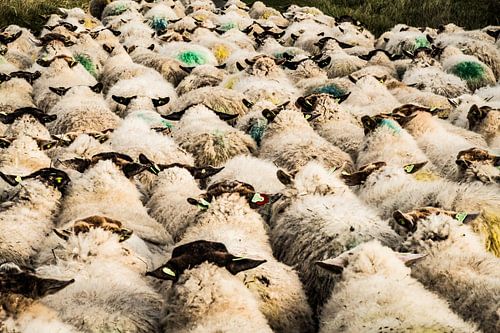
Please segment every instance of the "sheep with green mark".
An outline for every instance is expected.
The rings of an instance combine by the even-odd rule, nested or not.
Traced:
[[[193,67],[204,64],[219,65],[218,61],[209,49],[203,46],[197,44],[193,44],[184,42],[171,42],[164,45],[159,51],[160,55],[165,55],[178,60],[183,63],[184,66],[189,67]]]
[[[129,0],[117,0],[113,1],[106,5],[102,12],[101,17],[104,25],[108,22],[105,22],[114,16],[119,16],[129,11],[136,12],[140,11],[140,6],[137,2]]]
[[[458,48],[451,46],[447,46],[443,51],[440,57],[443,64],[443,69],[447,72],[451,73],[466,81],[468,86],[471,91],[474,91],[479,88],[495,84],[496,80],[494,73],[487,65],[477,59],[476,57],[463,54]]]

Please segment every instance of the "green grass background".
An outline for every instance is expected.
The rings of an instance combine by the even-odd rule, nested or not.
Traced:
[[[374,34],[379,35],[398,23],[404,23],[415,26],[425,26],[436,27],[440,24],[445,24],[451,22],[469,29],[479,28],[489,25],[500,25],[500,0],[354,0],[266,0],[265,3],[279,9],[293,3],[305,6],[314,6],[319,8],[325,13],[333,16],[350,15],[364,23]],[[0,0],[0,27],[11,24],[17,24],[38,31],[45,22],[39,15],[52,13],[59,7],[71,8],[79,6],[84,8],[88,7],[89,0]]]

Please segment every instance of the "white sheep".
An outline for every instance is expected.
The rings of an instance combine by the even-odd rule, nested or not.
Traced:
[[[475,321],[484,332],[494,332],[500,330],[500,319],[498,315],[500,300],[499,267],[500,259],[491,254],[486,252],[480,239],[466,223],[474,218],[474,214],[460,213],[431,208],[424,208],[403,214],[397,210],[394,214],[394,219],[405,231],[405,239],[401,246],[401,250],[416,253],[426,254],[426,257],[414,265],[412,269],[412,275],[430,289],[448,300],[451,308],[466,320]]]
[[[174,140],[184,149],[193,155],[196,165],[201,166],[210,165],[215,166],[219,166],[229,159],[237,155],[244,154],[251,154],[257,149],[251,137],[225,123],[212,111],[202,104],[198,104],[185,110],[170,114],[165,117],[168,119],[177,119],[181,116],[180,123],[176,124],[173,133]],[[226,114],[222,113],[223,118]]]
[[[204,241],[200,241],[175,247],[172,257],[168,262],[148,274],[159,279],[175,281],[172,287],[168,289],[161,317],[164,333],[172,332],[187,333],[200,333],[208,331],[231,330],[251,333],[256,332],[271,333],[272,331],[263,315],[259,310],[258,303],[252,294],[234,274],[251,269],[265,262],[264,260],[255,260],[237,257],[229,253],[224,244]]]
[[[333,259],[323,261],[318,264],[329,271],[342,274],[341,280],[336,284],[331,297],[323,310],[320,322],[320,332],[335,332],[341,330],[345,332],[380,332],[405,331],[474,332],[479,332],[474,325],[466,322],[450,310],[446,302],[427,290],[410,276],[410,268],[406,267],[404,263],[410,263],[423,256],[419,254],[412,254],[396,253],[385,247],[376,241],[371,241],[346,252]]]
[[[375,212],[360,200],[356,196],[337,176],[316,163],[310,163],[296,175],[295,180],[288,179],[290,187],[281,192],[282,196],[273,206],[273,214],[271,218],[271,231],[270,236],[274,252],[279,260],[296,268],[304,285],[312,307],[318,312],[322,304],[326,301],[335,282],[330,276],[325,274],[314,266],[314,262],[335,256],[361,243],[372,239],[376,239],[393,248],[399,244],[399,238],[396,233],[391,230],[388,223],[380,219]]]
[[[273,120],[268,124],[264,133],[259,153],[259,157],[272,161],[278,166],[286,169],[291,172],[296,172],[310,161],[314,160],[322,164],[327,168],[343,168],[347,171],[352,171],[353,167],[353,163],[350,156],[318,135],[310,126],[302,113],[291,109],[285,109],[277,114]],[[273,118],[272,111],[268,110]]]

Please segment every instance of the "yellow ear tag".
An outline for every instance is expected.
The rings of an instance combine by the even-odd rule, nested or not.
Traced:
[[[463,223],[466,218],[468,215],[468,214],[464,212],[460,212],[455,215],[455,219],[461,223]]]
[[[238,257],[231,260],[234,261],[239,261],[247,259],[243,257]]]
[[[210,205],[210,203],[204,199],[201,199],[198,205],[197,204],[198,208],[199,208],[203,210],[208,209]]]
[[[415,166],[413,165],[415,164],[409,164],[411,165],[404,166],[404,169],[406,173],[411,173],[413,170]]]
[[[306,115],[305,116],[306,121],[307,120],[311,118],[311,116],[312,115],[308,114]]]
[[[56,177],[55,179],[57,183],[61,183],[63,179],[62,177]]]
[[[345,171],[343,171],[342,170],[341,175],[348,176],[351,174]]]
[[[176,276],[175,272],[168,268],[169,267],[164,267],[162,270],[164,273],[170,276],[176,277],[174,276]]]
[[[18,175],[19,176],[16,176],[15,180],[17,183],[21,183],[22,181],[22,177]]]

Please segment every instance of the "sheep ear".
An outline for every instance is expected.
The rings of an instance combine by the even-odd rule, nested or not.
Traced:
[[[290,174],[286,172],[283,170],[279,169],[276,174],[276,175],[278,179],[283,185],[288,186],[294,183],[294,177]]]
[[[341,175],[341,177],[347,185],[351,186],[355,186],[363,184],[371,173],[375,170],[373,169],[367,169],[369,170],[364,170],[356,172],[351,174],[344,172]]]
[[[329,55],[328,57],[324,59],[317,62],[317,64],[320,68],[324,68],[328,66],[329,65],[331,61],[331,57]]]
[[[53,229],[54,234],[60,238],[65,241],[68,241],[70,234],[71,233],[67,230],[63,230]]]
[[[273,122],[279,112],[274,112],[268,109],[266,109],[262,111],[262,114],[263,116],[268,122],[269,123]]]
[[[215,168],[211,166],[206,166],[208,167],[196,168],[192,168],[191,172],[190,172],[195,179],[205,179],[210,177],[220,172],[224,169],[224,167],[216,168]]]
[[[91,91],[92,91],[97,94],[100,94],[102,92],[103,88],[103,84],[99,82],[95,85],[90,87]]]
[[[234,275],[240,272],[255,268],[256,267],[266,262],[266,260],[255,260],[246,258],[234,257],[226,266],[226,268],[230,273]]]
[[[448,101],[453,107],[457,107],[460,103],[460,101],[458,99],[454,98],[449,98]]]
[[[152,104],[153,102],[154,107],[160,107],[165,105],[169,103],[170,99],[170,97],[164,97],[162,98],[152,99]]]
[[[242,102],[245,106],[246,107],[250,109],[251,108],[254,106],[254,103],[251,102],[246,99],[242,99]]]
[[[343,102],[348,99],[351,94],[351,92],[349,92],[349,93],[339,96],[335,99],[337,99],[339,104]]]
[[[81,173],[82,173],[91,165],[91,161],[87,159],[77,158],[61,161],[59,162],[65,167],[73,169]]]
[[[146,272],[145,276],[151,276],[162,280],[166,280],[175,281],[178,279],[178,275],[174,270],[170,268],[166,265],[164,265],[153,271],[147,272]]]
[[[409,52],[405,50],[403,50],[403,54],[409,58],[412,59],[414,59],[414,54]]]
[[[9,147],[11,145],[11,141],[5,138],[0,138],[0,149],[4,149]]]
[[[20,181],[21,180],[19,176],[9,175],[5,174],[2,172],[0,172],[0,178],[4,180],[7,183],[12,186],[17,186]]]
[[[407,266],[410,266],[417,261],[427,256],[427,254],[421,254],[405,253],[401,253],[397,252],[396,254],[399,259]]]
[[[9,75],[8,74],[0,73],[0,83],[6,82],[10,80],[12,77]]]
[[[396,223],[404,228],[409,231],[410,231],[414,230],[416,226],[411,216],[407,214],[402,213],[402,212],[398,210],[394,212],[393,212],[392,216]]]
[[[315,262],[316,265],[332,273],[337,274],[341,274],[346,266],[347,264],[344,260],[338,257],[330,259],[329,259],[322,261]]]
[[[102,46],[105,51],[110,54],[111,53],[113,52],[114,48],[115,47],[112,47],[106,44],[105,44]]]
[[[124,97],[113,95],[112,94],[112,98],[115,102],[125,106],[128,106],[133,99],[137,97],[137,96],[128,97]]]
[[[189,74],[191,74],[192,70],[196,67],[191,67],[179,66],[183,71]]]
[[[202,210],[205,210],[209,208],[210,206],[210,202],[209,202],[203,198],[198,199],[192,198],[188,198],[187,201],[189,203],[192,205],[196,206]]]
[[[469,213],[459,212],[455,214],[454,219],[464,224],[467,224],[473,221],[480,216],[480,213]]]
[[[296,101],[295,105],[302,109],[309,111],[313,111],[314,106],[309,100],[302,96],[301,95]]]
[[[31,274],[25,273],[13,275],[13,278],[17,280],[14,282],[16,285],[14,292],[18,291],[20,293],[26,296],[34,299],[38,299],[48,295],[54,294],[63,289],[74,282],[74,279],[64,281],[64,280],[47,279],[38,277]]]
[[[471,129],[479,123],[486,117],[488,113],[488,112],[484,110],[486,109],[480,108],[475,104],[471,106],[467,115],[467,118],[469,122],[469,129]]]
[[[144,165],[137,163],[128,163],[122,166],[122,170],[127,178],[130,178],[141,173],[142,172],[146,170],[151,166],[147,165]]]
[[[54,93],[58,95],[59,96],[63,96],[72,88],[70,87],[66,87],[68,88],[62,87],[49,87],[49,90]]]
[[[186,110],[181,110],[183,111],[180,111],[168,114],[169,115],[161,115],[162,118],[173,121],[177,121],[181,120],[182,116],[185,114]]]
[[[366,135],[372,132],[376,129],[378,124],[376,121],[376,120],[369,116],[366,115],[361,118],[361,121],[363,125],[364,130],[364,134]]]
[[[244,68],[239,62],[236,62],[236,66],[238,70],[238,71],[242,71],[245,70],[245,66]]]
[[[405,165],[403,168],[406,173],[411,174],[415,173],[424,167],[428,162],[429,161],[427,161],[419,163]]]
[[[214,112],[221,120],[226,121],[230,121],[235,119],[238,118],[239,115],[237,114],[229,114],[222,112],[214,111]]]

